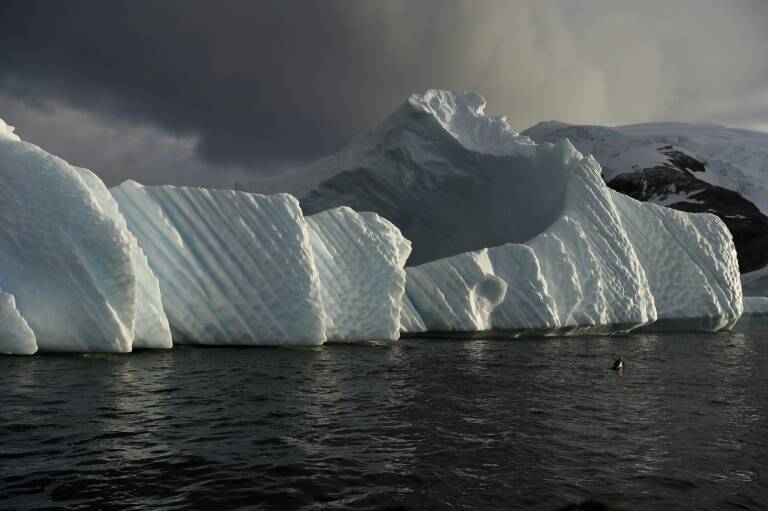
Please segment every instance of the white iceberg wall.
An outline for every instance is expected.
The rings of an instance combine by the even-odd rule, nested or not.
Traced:
[[[136,298],[136,278],[131,259],[128,235],[103,213],[94,195],[75,169],[64,161],[31,144],[20,141],[4,126],[4,135],[0,137],[0,282],[0,288],[15,297],[16,307],[34,333],[40,351],[131,351],[137,307]]]
[[[714,331],[732,327],[742,312],[742,299],[737,257],[730,233],[722,221],[710,214],[692,214],[637,201],[617,192],[611,192],[622,213],[622,222],[630,237],[643,267],[647,269],[650,290],[655,298],[658,320],[646,328],[650,330],[695,330]]]
[[[738,320],[733,328],[734,331],[768,330],[768,297],[744,297],[743,302],[744,309],[742,315]]]
[[[129,181],[111,190],[128,225],[147,257],[150,267],[160,282],[163,306],[174,334],[174,342],[209,344],[322,344],[325,340],[325,328],[319,278],[313,259],[307,226],[296,199],[286,194],[266,196],[230,191],[167,186],[148,187]]]
[[[394,340],[399,339],[400,319],[405,282],[405,262],[410,252],[410,244],[395,226],[377,215],[369,213],[357,213],[348,208],[335,208],[307,217],[309,232],[315,262],[320,278],[323,309],[326,315],[326,336],[329,341]]]
[[[552,296],[556,305],[559,327],[567,327],[604,325],[619,331],[631,329],[655,320],[656,316],[653,296],[649,289],[646,273],[622,224],[621,214],[614,201],[614,196],[600,178],[600,166],[592,157],[584,158],[567,141],[546,150],[561,151],[568,155],[567,160],[570,164],[570,176],[566,190],[566,205],[561,217],[541,234],[526,243],[538,257],[547,287],[546,292]]]
[[[14,296],[0,290],[0,353],[5,354],[18,354],[22,355],[33,354],[38,350],[34,334],[28,325],[26,321],[20,314],[16,307]]]
[[[146,348],[172,348],[172,341],[170,329],[167,318],[163,310],[158,279],[149,267],[147,259],[142,250],[138,245],[136,238],[128,229],[124,218],[120,212],[117,203],[102,181],[93,173],[86,169],[75,167],[83,180],[93,193],[103,212],[116,223],[117,227],[126,234],[130,247],[131,259],[137,280],[137,315],[134,327],[133,347]]]

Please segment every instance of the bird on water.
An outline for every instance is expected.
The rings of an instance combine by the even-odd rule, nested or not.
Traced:
[[[622,357],[620,357],[614,361],[612,368],[612,370],[619,371],[623,370],[625,367],[625,365]]]

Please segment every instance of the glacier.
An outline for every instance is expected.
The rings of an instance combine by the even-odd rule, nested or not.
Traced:
[[[401,328],[406,333],[429,331],[474,331],[491,330],[551,332],[582,331],[585,326],[600,331],[629,331],[641,327],[664,330],[715,330],[731,328],[743,311],[738,265],[732,239],[722,222],[712,215],[676,212],[635,200],[607,188],[601,177],[602,169],[593,157],[585,157],[569,142],[535,144],[529,137],[514,133],[504,117],[484,115],[485,100],[477,94],[432,90],[412,96],[377,128],[357,136],[345,149],[310,166],[305,173],[328,177],[302,198],[302,208],[309,213],[340,206],[378,213],[394,223],[412,243]]]

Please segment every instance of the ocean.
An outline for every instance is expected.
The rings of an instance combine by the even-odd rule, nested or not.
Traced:
[[[318,347],[210,348],[180,346],[168,351],[138,351],[132,354],[77,354],[0,358],[0,509],[347,509],[351,510],[414,509],[488,510],[493,509],[768,509],[768,333],[698,333],[483,340],[409,339],[389,343],[333,344]],[[619,355],[627,367],[619,373],[609,368]]]

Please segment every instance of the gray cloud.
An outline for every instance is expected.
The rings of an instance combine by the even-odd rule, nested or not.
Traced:
[[[695,0],[627,2],[619,1],[507,1],[473,0],[272,2],[128,1],[73,0],[62,2],[4,0],[0,6],[0,117],[17,126],[21,135],[106,176],[111,183],[130,177],[146,181],[228,185],[245,172],[274,173],[335,151],[355,133],[375,124],[412,92],[434,87],[479,91],[488,97],[490,112],[507,114],[513,126],[521,130],[543,118],[582,123],[616,124],[657,120],[704,121],[751,127],[768,126],[765,107],[768,94],[768,2]],[[68,125],[68,134],[56,131]]]

